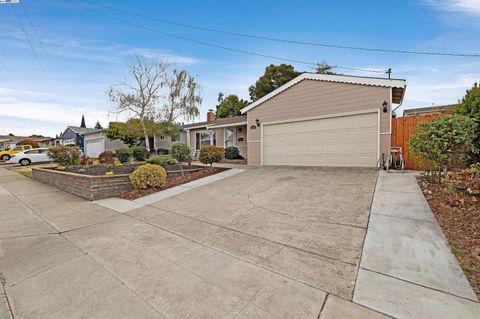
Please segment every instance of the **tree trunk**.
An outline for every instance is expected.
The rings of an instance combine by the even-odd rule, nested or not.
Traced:
[[[145,142],[145,146],[148,152],[150,153],[151,150],[150,149],[148,133],[146,129],[146,128],[143,117],[140,120],[142,128],[144,134]]]
[[[441,166],[438,170],[438,184],[441,184],[441,174],[442,170]]]
[[[445,165],[444,166],[444,176],[447,181],[448,179],[448,168],[447,164]]]

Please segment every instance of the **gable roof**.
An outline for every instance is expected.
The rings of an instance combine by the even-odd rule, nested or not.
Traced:
[[[314,73],[302,73],[302,74],[293,79],[270,93],[244,107],[240,112],[243,114],[265,102],[296,84],[304,80],[315,80],[319,81],[332,82],[363,85],[387,87],[400,89],[402,90],[401,95],[398,99],[400,104],[403,97],[406,85],[406,80],[402,79],[391,79],[370,77],[335,75],[320,74]]]
[[[81,134],[90,133],[88,132],[96,131],[96,129],[88,128],[79,127],[73,126],[69,126],[65,129],[64,133],[69,129],[70,129],[76,133]]]

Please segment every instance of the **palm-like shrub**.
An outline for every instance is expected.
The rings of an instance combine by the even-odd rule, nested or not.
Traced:
[[[201,146],[199,158],[200,162],[205,164],[209,164],[212,170],[213,164],[213,163],[217,163],[224,158],[225,154],[225,152],[224,148],[219,147],[212,145],[206,145],[202,147]]]
[[[159,165],[149,164],[144,164],[136,169],[133,173],[129,176],[131,184],[133,188],[138,189],[157,188],[163,186],[167,177],[167,173],[165,169]]]

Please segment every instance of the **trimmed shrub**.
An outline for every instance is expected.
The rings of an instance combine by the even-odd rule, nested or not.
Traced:
[[[118,160],[122,163],[128,162],[132,155],[132,150],[129,148],[120,148],[115,150],[115,154]]]
[[[169,153],[171,157],[175,159],[179,162],[188,162],[190,159],[190,149],[187,144],[181,143],[176,143],[171,145]]]
[[[238,148],[234,146],[230,146],[230,147],[225,148],[225,158],[228,159],[243,159],[243,158],[240,154]]]
[[[78,165],[80,161],[80,155],[81,153],[79,147],[71,147],[60,146],[56,147],[49,148],[48,155],[53,161],[61,166],[67,166]]]
[[[161,155],[148,160],[148,163],[159,165],[174,165],[178,164],[178,161],[170,156],[168,155]]]
[[[474,119],[461,115],[454,115],[452,116],[443,117],[433,120],[419,123],[414,130],[408,142],[409,149],[419,160],[427,166],[429,172],[435,171],[438,172],[436,178],[439,184],[441,181],[441,176],[442,170],[446,180],[448,177],[448,169],[451,167],[460,166],[467,162],[470,154],[478,154],[479,150],[475,144],[475,132],[478,126]]]
[[[210,164],[211,169],[213,165],[213,164],[218,162],[223,159],[225,155],[225,151],[223,148],[212,145],[206,145],[202,147],[201,146],[199,158],[200,162],[206,164]]]
[[[132,152],[133,158],[138,161],[144,161],[149,157],[149,153],[147,149],[145,147],[141,146],[136,146],[131,148]]]
[[[114,164],[115,161],[114,160],[113,152],[109,151],[105,151],[101,153],[100,152],[98,160],[100,164]]]
[[[88,165],[92,165],[93,163],[93,162],[90,158],[90,157],[84,155],[81,159],[80,161],[80,165],[84,165],[82,166]]]
[[[162,167],[158,165],[150,164],[144,164],[137,168],[129,177],[133,188],[138,189],[157,188],[163,186],[165,182],[167,175],[166,170]]]
[[[168,149],[162,148],[158,148],[157,150],[157,154],[160,155],[168,155],[169,153],[169,149],[167,148]]]
[[[20,141],[16,144],[17,146],[22,145],[29,145],[33,148],[39,148],[39,143],[32,139],[25,139]]]

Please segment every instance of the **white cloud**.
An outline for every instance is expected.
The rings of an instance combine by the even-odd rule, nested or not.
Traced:
[[[475,15],[480,16],[480,0],[423,0],[428,4],[440,10],[450,12],[459,12],[471,15]]]

